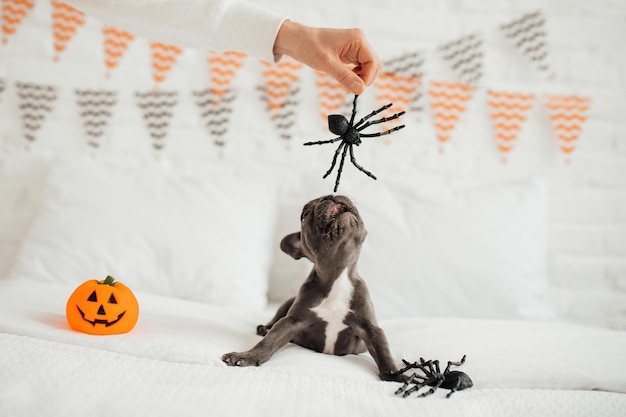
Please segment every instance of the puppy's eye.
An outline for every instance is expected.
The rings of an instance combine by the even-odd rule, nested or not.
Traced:
[[[303,221],[309,216],[310,212],[310,210],[304,210],[301,214],[301,221]]]

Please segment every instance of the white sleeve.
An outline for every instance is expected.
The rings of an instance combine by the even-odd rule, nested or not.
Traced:
[[[245,53],[270,62],[277,60],[273,53],[273,47],[277,33],[286,18],[274,12],[244,1],[235,0],[63,0],[68,4],[104,23],[148,39],[178,46],[219,51],[233,50]]]

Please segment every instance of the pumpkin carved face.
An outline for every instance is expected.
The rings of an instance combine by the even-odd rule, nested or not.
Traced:
[[[108,276],[104,281],[89,280],[77,287],[68,300],[66,307],[66,316],[69,326],[75,330],[91,334],[101,335],[125,333],[131,330],[137,322],[139,311],[139,305],[132,291],[122,283],[115,281],[113,277]]]

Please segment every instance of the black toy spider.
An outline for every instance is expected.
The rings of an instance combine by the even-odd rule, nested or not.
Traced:
[[[424,374],[423,376],[413,373],[409,378],[395,393],[396,395],[401,394],[406,397],[425,386],[430,386],[430,389],[418,395],[420,397],[425,397],[432,394],[440,387],[451,391],[446,396],[448,399],[454,392],[473,387],[473,382],[469,376],[463,372],[459,371],[450,371],[451,365],[460,366],[465,362],[466,356],[464,355],[460,362],[455,362],[449,361],[442,375],[440,369],[438,360],[431,360],[425,361],[422,357],[419,362],[409,363],[403,359],[403,362],[406,366],[393,374],[401,374],[410,369],[420,369]],[[414,384],[412,388],[408,388],[410,384]]]
[[[323,177],[324,178],[330,175],[334,168],[339,154],[343,150],[334,188],[335,193],[338,188],[346,154],[349,150],[351,163],[361,171],[370,177],[376,180],[375,176],[356,162],[353,151],[353,145],[359,146],[361,143],[361,137],[377,137],[389,134],[405,127],[404,125],[397,126],[382,132],[367,134],[361,132],[370,125],[382,123],[399,118],[406,112],[402,111],[391,116],[372,121],[367,121],[368,119],[392,106],[392,103],[387,104],[364,117],[355,124],[354,121],[356,114],[356,104],[358,96],[356,94],[353,101],[351,117],[349,121],[342,115],[328,115],[328,125],[331,132],[340,136],[334,139],[304,143],[305,146],[333,143],[341,140],[340,144],[336,150],[330,168]]]

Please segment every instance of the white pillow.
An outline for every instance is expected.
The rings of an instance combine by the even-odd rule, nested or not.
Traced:
[[[102,279],[110,274],[133,289],[227,306],[261,308],[266,305],[268,276],[275,219],[275,199],[272,187],[248,181],[231,179],[228,173],[200,178],[178,174],[174,169],[166,169],[156,162],[147,161],[136,167],[101,163],[89,158],[58,163],[52,167],[40,214],[19,254],[11,277],[79,283],[88,279]]]
[[[358,266],[359,272],[367,284],[379,318],[403,316],[444,316],[490,318],[542,318],[553,317],[546,296],[546,188],[542,181],[477,187],[457,187],[413,185],[405,180],[372,181],[368,179],[345,178],[340,191],[352,199],[363,217],[368,234],[363,246]],[[281,265],[274,265],[270,283],[274,286],[294,288],[294,276],[280,276]],[[285,255],[279,262],[301,262],[288,259]],[[280,292],[270,286],[270,295]]]

